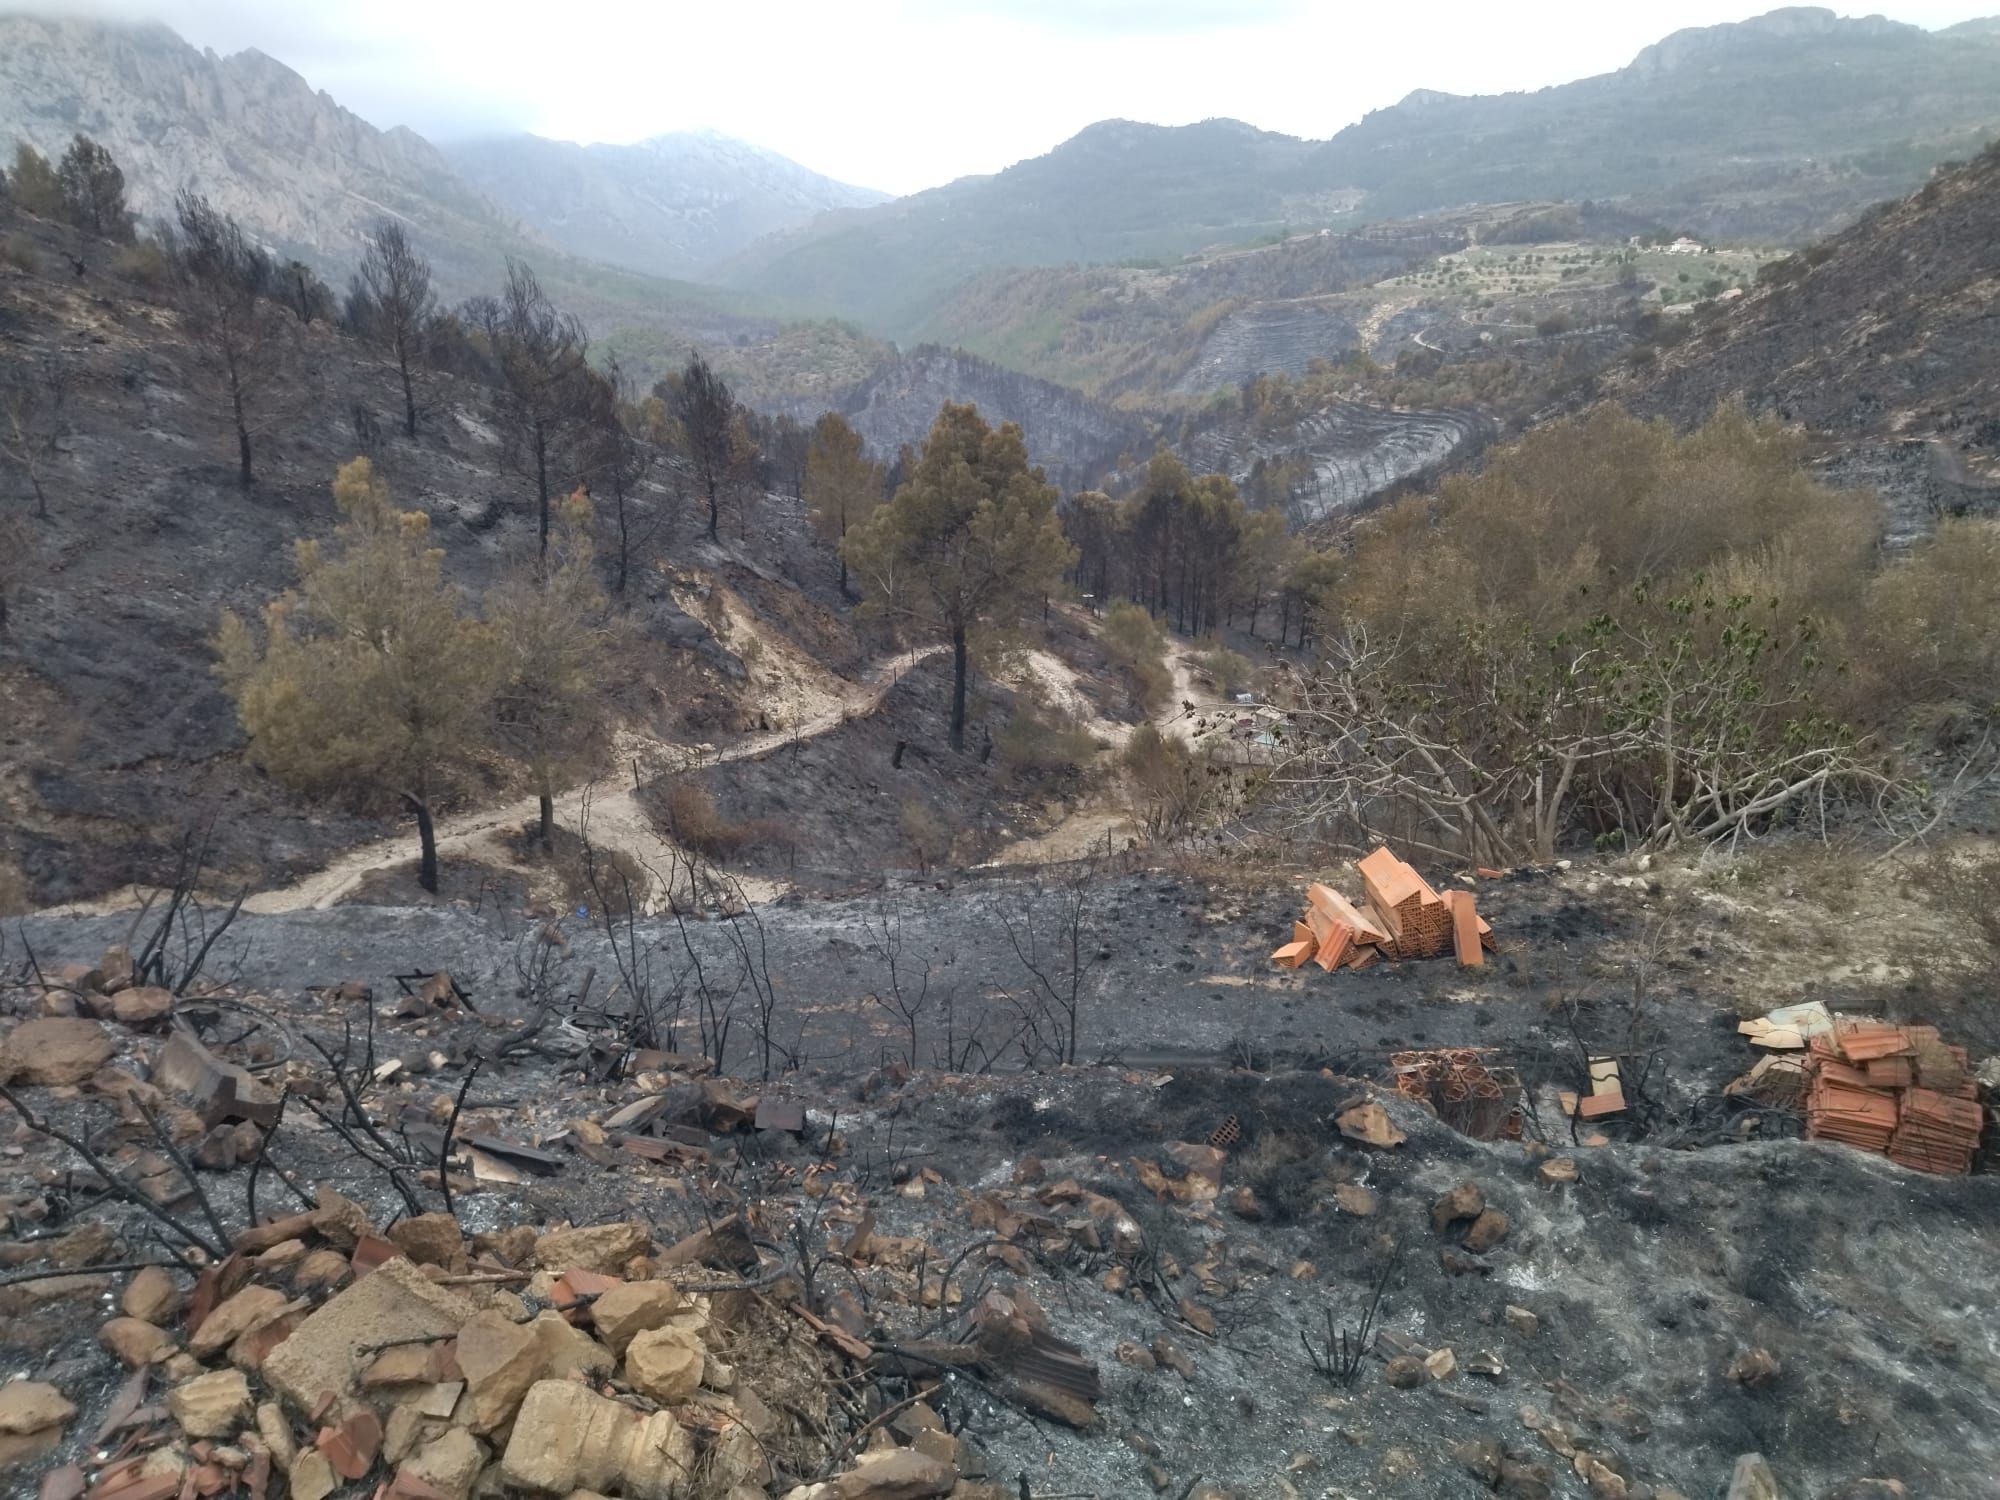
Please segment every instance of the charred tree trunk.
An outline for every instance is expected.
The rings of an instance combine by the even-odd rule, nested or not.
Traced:
[[[419,883],[424,890],[435,895],[439,887],[437,846],[433,815],[426,794],[407,792],[403,795],[417,818],[420,847]]]
[[[539,839],[546,850],[552,848],[555,828],[553,799],[551,791],[545,787],[540,791],[538,799],[539,813]]]

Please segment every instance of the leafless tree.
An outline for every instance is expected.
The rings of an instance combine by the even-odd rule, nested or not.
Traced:
[[[269,300],[275,274],[268,255],[252,244],[235,221],[192,190],[182,189],[176,199],[175,266],[181,288],[186,327],[227,401],[238,445],[240,484],[247,489],[253,482],[252,438],[264,388],[281,353],[282,323]]]
[[[866,925],[870,953],[884,966],[885,988],[874,991],[869,998],[896,1017],[904,1029],[906,1062],[913,1071],[919,1066],[919,1024],[932,999],[932,966],[928,958],[907,952],[904,905],[893,891],[885,891],[879,900],[875,918]]]
[[[626,596],[634,554],[648,542],[659,524],[657,515],[642,527],[637,527],[636,493],[658,460],[658,449],[634,432],[631,414],[635,404],[633,387],[615,358],[595,381],[590,406],[592,437],[591,477],[596,490],[610,492],[610,518],[616,533],[613,591],[621,600]]]
[[[8,386],[0,397],[0,456],[25,476],[34,496],[37,519],[48,519],[47,474],[63,455],[69,432],[68,406],[74,380],[70,367],[52,353],[22,372],[25,377]]]
[[[0,515],[0,632],[7,628],[10,618],[10,603],[21,583],[33,571],[32,550],[33,541],[26,523],[15,515]]]
[[[355,281],[355,290],[367,303],[367,333],[395,366],[403,393],[406,437],[415,438],[417,431],[415,368],[424,348],[437,306],[429,261],[417,253],[401,223],[386,218],[377,222]]]
[[[1093,861],[1075,863],[1053,881],[1053,888],[1045,898],[1030,892],[1017,903],[999,905],[1000,922],[1027,980],[1024,994],[1008,994],[1023,1024],[1021,1046],[1031,1062],[1046,1057],[1058,1064],[1074,1064],[1078,1056],[1081,1022],[1090,971],[1099,962],[1097,941],[1092,924],[1092,891],[1100,875]]]
[[[552,494],[564,481],[589,426],[593,378],[587,362],[588,337],[577,319],[560,311],[544,293],[531,267],[511,258],[507,261],[507,280],[500,297],[469,304],[466,312],[481,325],[499,374],[504,460],[515,471],[533,479],[537,492],[540,548],[546,556],[550,534]]]

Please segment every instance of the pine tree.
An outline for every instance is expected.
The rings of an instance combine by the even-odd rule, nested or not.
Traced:
[[[442,550],[431,546],[426,515],[396,511],[368,459],[358,458],[341,467],[332,487],[342,519],[328,548],[309,540],[298,545],[299,586],[267,605],[263,638],[233,612],[225,612],[217,641],[219,667],[249,739],[248,755],[277,779],[302,790],[375,789],[399,797],[416,816],[420,842],[420,882],[428,892],[439,888],[433,800],[476,748],[499,674],[494,632],[466,613],[459,590],[442,576]]]
[[[862,581],[872,606],[946,639],[953,649],[954,679],[950,729],[951,748],[963,751],[968,679],[968,639],[977,627],[1007,625],[1058,585],[1075,554],[1062,533],[1056,510],[1057,491],[1028,460],[1022,430],[1014,423],[991,429],[973,405],[945,404],[901,490],[865,524],[849,532],[842,551]]]
[[[45,157],[25,142],[17,143],[12,169],[8,175],[8,191],[15,204],[24,212],[48,219],[61,218],[64,208],[63,193],[57,173]]]
[[[882,501],[883,470],[866,456],[861,435],[838,413],[828,412],[815,424],[806,453],[803,490],[816,532],[834,548],[839,561],[839,586],[844,596],[848,590],[848,564],[842,545],[851,528],[864,523]]]
[[[129,241],[133,238],[132,216],[126,205],[124,176],[108,149],[79,132],[60,160],[57,176],[64,217],[76,227],[95,238]]]
[[[606,597],[598,582],[590,533],[590,499],[579,489],[559,509],[547,554],[516,567],[486,598],[486,614],[498,650],[502,677],[495,703],[495,721],[503,744],[529,768],[539,800],[539,837],[546,848],[553,842],[554,794],[560,782],[583,765],[602,742],[609,724],[606,691],[613,634]]]
[[[367,301],[367,334],[382,348],[397,371],[404,402],[406,437],[415,438],[418,427],[414,372],[436,312],[430,264],[414,249],[401,223],[386,218],[377,223],[355,281],[355,292]]]

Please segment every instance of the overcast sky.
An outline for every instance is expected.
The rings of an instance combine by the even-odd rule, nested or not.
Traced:
[[[1099,118],[1124,117],[1168,125],[1223,115],[1318,139],[1420,87],[1464,93],[1530,89],[1615,69],[1672,28],[1739,19],[1767,8],[1749,0],[1686,0],[1672,8],[1613,5],[1600,0],[1391,0],[762,0],[641,0],[152,0],[27,0],[27,7],[164,20],[194,44],[226,52],[257,46],[378,126],[405,124],[437,139],[518,128],[569,140],[627,142],[665,131],[709,125],[848,181],[901,194],[1040,154]],[[1932,28],[2000,9],[2000,0],[1890,0],[1886,14]]]

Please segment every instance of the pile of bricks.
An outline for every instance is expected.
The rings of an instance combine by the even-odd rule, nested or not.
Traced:
[[[1490,927],[1477,913],[1471,892],[1455,890],[1441,894],[1385,846],[1356,863],[1366,897],[1359,907],[1324,883],[1310,885],[1306,910],[1293,929],[1291,940],[1276,950],[1271,959],[1282,967],[1296,969],[1314,961],[1324,970],[1366,968],[1383,959],[1431,958],[1452,950],[1462,966],[1473,967],[1482,964],[1484,950],[1493,946]]]
[[[1895,1025],[1842,1018],[1830,1029],[1813,1036],[1808,1045],[1807,1137],[1837,1141],[1885,1156],[1910,1168],[1941,1174],[1967,1173],[1979,1146],[1983,1116],[1965,1048],[1944,1045],[1936,1027]]]
[[[1396,1052],[1389,1058],[1393,1084],[1400,1095],[1430,1108],[1442,1122],[1464,1135],[1481,1140],[1520,1139],[1523,1131],[1522,1086],[1514,1070],[1499,1062],[1493,1050],[1478,1047]]]

